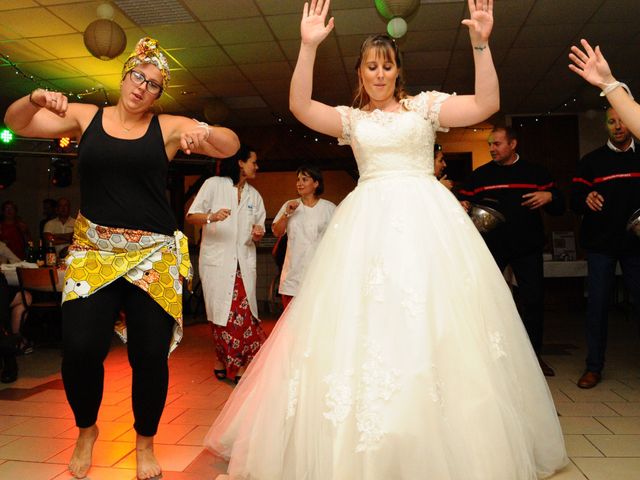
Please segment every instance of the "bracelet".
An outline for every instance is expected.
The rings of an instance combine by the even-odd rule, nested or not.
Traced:
[[[38,108],[42,108],[44,107],[38,104],[32,99],[32,95],[35,90],[31,92],[30,91],[29,98],[28,96],[29,101],[32,105],[37,107]]]
[[[476,50],[481,51],[485,50],[488,46],[489,45],[485,45],[487,44],[483,45],[473,46],[473,49]]]
[[[632,100],[634,98],[630,91],[629,87],[624,83],[622,82],[616,81],[612,83],[603,83],[604,87],[601,93],[599,95],[603,97],[610,93],[617,88],[620,87],[624,88]]]
[[[205,129],[207,133],[204,139],[206,141],[208,138],[210,134],[210,127],[206,122],[202,122],[195,119],[193,120],[197,122],[197,126]]]

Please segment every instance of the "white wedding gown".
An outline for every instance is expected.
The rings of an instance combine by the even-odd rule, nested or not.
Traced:
[[[205,446],[229,460],[228,474],[234,480],[527,480],[547,477],[567,463],[564,441],[552,399],[506,283],[484,242],[455,197],[433,177],[433,148],[440,104],[447,95],[425,92],[404,103],[406,110],[399,113],[367,112],[339,106],[344,125],[343,143],[351,143],[361,173],[359,184],[338,207],[305,275],[300,292],[281,318],[205,438]]]

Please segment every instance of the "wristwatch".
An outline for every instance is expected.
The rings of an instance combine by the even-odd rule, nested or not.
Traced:
[[[206,219],[206,224],[210,224],[211,222],[210,213],[208,213]]]

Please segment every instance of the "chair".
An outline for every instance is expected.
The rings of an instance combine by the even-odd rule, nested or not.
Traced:
[[[34,330],[34,322],[37,317],[42,318],[42,329],[41,331],[43,339],[52,340],[49,325],[44,319],[53,317],[59,320],[61,311],[60,306],[60,293],[57,286],[57,272],[54,267],[36,268],[26,268],[18,267],[16,269],[21,297],[25,309],[21,321],[21,331],[28,330]],[[30,293],[32,298],[31,302],[28,301],[26,292]],[[29,320],[29,325],[25,325],[28,318]],[[33,335],[25,335],[31,338]]]

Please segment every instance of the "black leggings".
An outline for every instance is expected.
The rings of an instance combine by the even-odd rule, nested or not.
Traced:
[[[82,429],[95,425],[103,393],[104,370],[103,363],[108,353],[113,335],[114,323],[121,309],[126,313],[128,350],[128,357],[132,370],[132,405],[135,422],[134,427],[137,433],[144,436],[152,436],[156,434],[159,421],[165,405],[168,387],[168,355],[174,321],[147,293],[124,279],[119,279],[88,297],[68,301],[63,304],[63,348],[62,377],[68,401],[74,413],[76,425]]]

